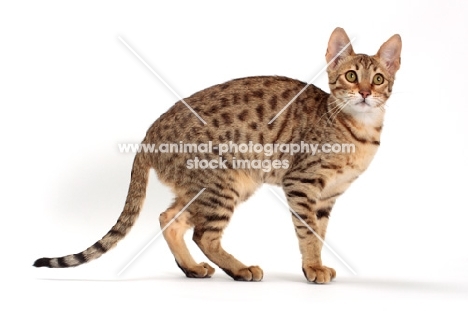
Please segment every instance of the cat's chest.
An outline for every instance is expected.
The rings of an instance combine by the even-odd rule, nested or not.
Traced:
[[[364,144],[354,144],[354,151],[352,151],[346,155],[346,163],[345,168],[349,169],[349,174],[355,171],[362,172],[367,169],[367,168],[373,159],[378,149],[378,145],[370,143]]]
[[[378,147],[374,145],[368,146],[356,146],[355,151],[348,154],[343,154],[339,159],[335,170],[328,172],[328,180],[322,192],[322,196],[324,197],[344,192],[354,180],[360,176],[368,167],[374,157]]]

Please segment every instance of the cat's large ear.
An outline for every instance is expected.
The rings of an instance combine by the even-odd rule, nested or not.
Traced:
[[[382,64],[388,71],[393,77],[396,72],[400,67],[400,61],[401,61],[400,57],[402,45],[401,37],[397,34],[395,34],[381,46],[376,56]]]
[[[327,63],[330,63],[329,68],[334,69],[339,62],[344,58],[351,55],[355,55],[355,54],[350,43],[350,40],[347,35],[343,28],[337,27],[332,33],[329,40],[326,55],[326,59]],[[343,50],[343,49],[347,44],[348,46]]]

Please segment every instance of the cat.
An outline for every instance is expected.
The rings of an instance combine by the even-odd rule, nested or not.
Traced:
[[[246,200],[264,183],[282,186],[292,211],[292,217],[302,256],[302,270],[308,282],[328,283],[337,276],[335,270],[323,265],[321,259],[322,240],[325,236],[329,216],[336,200],[368,166],[379,146],[386,102],[391,94],[396,72],[400,69],[401,38],[397,33],[383,44],[375,55],[355,54],[345,30],[336,27],[329,39],[326,55],[330,94],[314,86],[290,78],[275,76],[264,76],[241,78],[207,88],[177,103],[157,119],[147,132],[142,144],[153,145],[192,143],[190,144],[211,144],[214,148],[208,152],[140,152],[135,155],[128,193],[124,208],[116,223],[102,239],[80,253],[56,258],[41,258],[35,261],[34,267],[63,268],[77,266],[95,259],[108,251],[124,238],[135,222],[143,206],[150,169],[154,169],[162,182],[172,188],[176,200],[159,217],[161,228],[167,227],[163,234],[178,265],[186,276],[192,278],[210,278],[216,270],[207,263],[197,263],[188,252],[183,236],[190,227],[194,229],[193,240],[209,259],[235,280],[248,281],[261,281],[264,273],[260,267],[244,265],[221,247],[221,237],[237,205]],[[347,153],[274,152],[268,156],[260,152],[243,152],[233,149],[221,155],[215,149],[228,142],[239,144],[298,144],[304,142],[322,145],[329,143],[353,144],[355,152]],[[279,164],[270,169],[234,166],[238,159]],[[223,167],[203,169],[194,167],[194,160],[219,161]],[[277,113],[291,101],[282,114]],[[183,209],[195,197],[187,209]]]

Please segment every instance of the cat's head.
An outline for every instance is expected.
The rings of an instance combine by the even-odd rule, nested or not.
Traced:
[[[384,104],[391,94],[396,72],[400,67],[400,56],[402,44],[400,36],[395,34],[381,46],[376,55],[370,56],[363,54],[355,54],[352,47],[348,36],[342,28],[336,28],[331,35],[326,54],[326,60],[328,64],[327,70],[329,78],[329,84],[332,97],[330,103],[343,112],[361,118],[375,114],[384,109]]]

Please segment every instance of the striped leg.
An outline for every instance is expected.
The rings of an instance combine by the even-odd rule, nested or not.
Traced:
[[[286,178],[283,185],[290,207],[297,213],[292,215],[297,237],[298,237],[300,249],[302,256],[302,267],[304,275],[308,281],[318,283],[329,283],[336,275],[335,270],[322,265],[321,256],[322,242],[325,237],[326,230],[328,223],[328,218],[331,208],[323,206],[322,202],[318,199],[324,186],[324,181],[319,178],[311,179],[297,178],[297,181],[292,178]]]
[[[208,258],[217,265],[232,278],[237,281],[260,281],[263,277],[263,272],[261,268],[257,266],[247,266],[238,260],[233,256],[224,250],[221,245],[221,241],[222,233],[225,227],[219,226],[215,228],[210,226],[200,226],[195,228],[193,239]]]
[[[189,252],[184,240],[184,233],[192,226],[190,221],[190,213],[186,210],[178,217],[174,219],[174,218],[184,206],[186,202],[184,202],[179,198],[172,204],[173,205],[160,215],[160,224],[163,229],[173,218],[174,220],[163,233],[169,247],[175,258],[177,264],[187,277],[192,278],[210,278],[216,270],[208,264],[203,262],[201,263],[196,263]]]
[[[215,189],[207,189],[197,202],[199,214],[196,218],[193,239],[207,257],[235,280],[246,281],[260,281],[263,277],[263,271],[257,266],[246,266],[224,250],[221,245],[221,239],[224,230],[227,226],[235,207],[240,200],[244,199],[235,194],[237,191],[229,193],[221,193]]]

